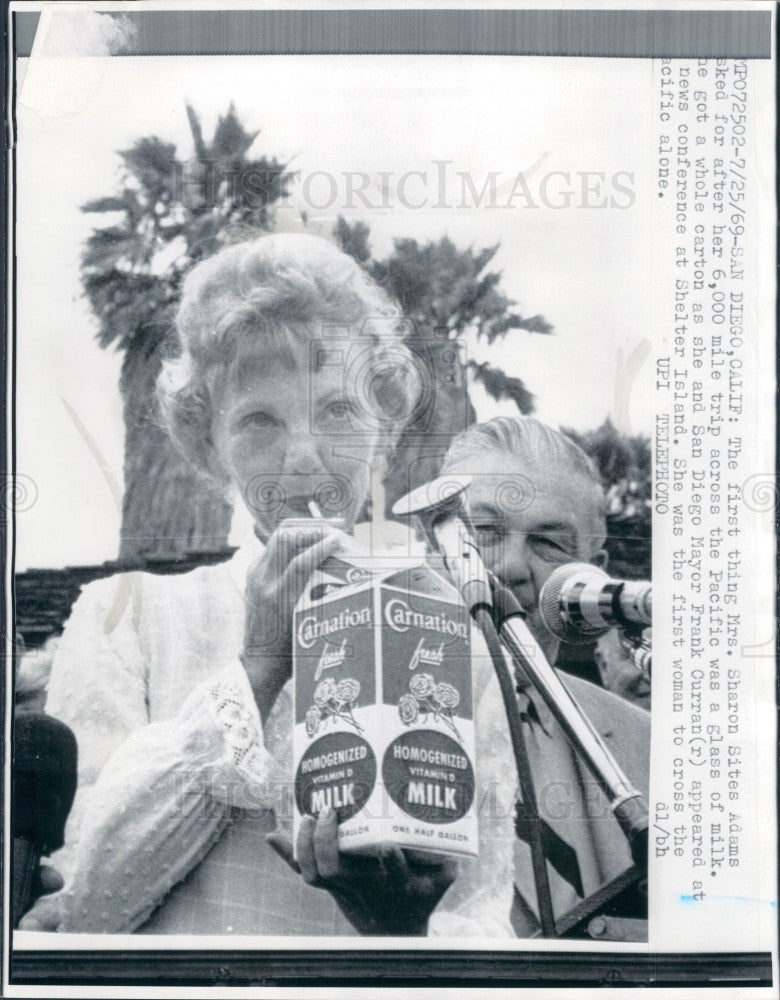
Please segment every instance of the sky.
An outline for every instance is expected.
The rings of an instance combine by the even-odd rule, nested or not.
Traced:
[[[184,102],[199,110],[207,137],[232,100],[245,126],[261,130],[253,150],[286,161],[300,174],[289,203],[278,214],[277,229],[297,228],[303,207],[314,231],[328,231],[338,214],[370,224],[372,249],[378,257],[391,251],[393,238],[437,239],[447,233],[459,247],[500,244],[491,267],[503,271],[502,287],[523,315],[542,314],[554,327],[554,336],[518,333],[490,349],[468,342],[467,352],[521,378],[537,398],[536,415],[553,425],[589,430],[609,416],[627,433],[649,433],[653,418],[645,323],[650,315],[647,234],[652,189],[648,173],[651,102],[651,63],[641,60],[582,59],[378,56],[52,59],[20,67],[17,139],[16,467],[30,498],[17,520],[17,569],[102,562],[117,556],[121,501],[123,429],[117,383],[120,357],[96,346],[97,324],[81,294],[78,272],[80,251],[97,219],[79,211],[83,202],[118,190],[118,151],[143,135],[157,134],[187,156],[191,147]],[[471,181],[478,193],[491,173],[495,175],[493,207],[461,197]],[[513,404],[497,404],[476,388],[473,397],[479,418],[513,410]],[[585,207],[604,200],[604,190],[582,194],[583,172],[604,175],[607,207]],[[640,363],[634,381],[619,373],[634,352]],[[370,204],[347,188],[349,173]],[[520,172],[528,188],[516,186]]]

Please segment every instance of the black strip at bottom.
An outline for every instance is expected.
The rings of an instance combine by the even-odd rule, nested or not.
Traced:
[[[572,952],[392,951],[383,950],[335,953],[328,951],[236,951],[192,952],[181,951],[105,952],[17,952],[12,956],[10,981],[13,985],[90,986],[126,985],[193,986],[303,986],[307,985],[352,986],[533,986],[541,987],[611,985],[655,987],[682,986],[767,987],[772,985],[771,953],[664,954]]]

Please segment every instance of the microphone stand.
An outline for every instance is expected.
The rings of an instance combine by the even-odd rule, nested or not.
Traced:
[[[520,606],[512,593],[493,577],[492,582],[493,605],[492,618],[504,644],[516,662],[527,675],[608,799],[612,810],[628,841],[635,864],[643,867],[647,862],[648,838],[648,810],[640,792],[633,787],[588,719],[571,696],[557,673],[552,667],[525,623]]]
[[[507,665],[502,645],[491,614],[491,609],[484,604],[479,604],[470,610],[475,623],[483,635],[494,667],[505,708],[521,794],[515,817],[515,830],[519,839],[527,839],[530,847],[541,930],[543,937],[556,937],[557,932],[544,847],[542,822],[539,812],[515,688],[515,684]]]
[[[648,810],[640,792],[631,785],[601,738],[563,684],[526,625],[521,608],[513,594],[485,569],[478,549],[464,520],[465,512],[460,510],[454,517],[425,525],[427,535],[435,544],[458,583],[469,613],[484,637],[495,670],[505,707],[522,797],[522,812],[516,815],[516,833],[530,844],[541,931],[543,937],[558,937],[579,926],[613,898],[646,877],[648,841]],[[613,812],[628,842],[635,865],[557,920],[554,914],[542,834],[542,821],[539,815],[514,681],[507,666],[505,649],[516,666],[527,675],[609,801]]]
[[[558,937],[580,926],[600,908],[645,877],[648,845],[648,811],[641,795],[629,782],[596,731],[569,693],[525,624],[522,609],[510,591],[486,570],[472,536],[469,516],[462,497],[470,482],[470,477],[451,476],[438,479],[408,494],[394,505],[393,512],[398,516],[415,515],[430,545],[443,556],[447,569],[458,586],[469,613],[486,640],[504,702],[521,791],[523,813],[516,816],[516,834],[530,843],[541,931],[544,937]],[[505,650],[511,656],[516,670],[528,676],[574,749],[583,760],[607,798],[630,847],[634,866],[581,902],[574,909],[557,920],[554,915],[542,835],[543,828],[532,779],[514,681],[508,668]]]

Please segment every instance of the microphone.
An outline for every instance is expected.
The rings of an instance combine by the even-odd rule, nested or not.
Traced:
[[[458,587],[470,614],[479,606],[492,607],[492,596],[488,574],[470,531],[471,526],[463,495],[471,481],[471,477],[453,475],[440,477],[403,496],[393,506],[392,511],[395,516],[416,516],[425,534],[429,545],[442,555],[447,570]]]
[[[463,496],[471,477],[443,476],[406,495],[393,506],[395,516],[416,515],[429,541],[443,556],[448,570],[460,585],[466,605],[485,636],[502,693],[521,785],[528,789],[531,777],[527,770],[522,731],[513,684],[506,667],[500,643],[509,651],[516,665],[522,667],[609,800],[615,816],[628,839],[636,864],[646,864],[648,812],[640,793],[633,788],[592,725],[548,662],[524,619],[518,603],[496,577],[489,576],[470,534],[471,522]],[[607,631],[617,616],[617,623],[634,620],[633,615],[650,615],[650,584],[635,585],[611,580],[604,572],[589,564],[576,564],[559,567],[548,580],[539,598],[545,624],[554,635],[564,631],[568,642],[582,642],[581,631],[570,624],[571,619],[584,622],[593,629],[594,607],[599,610],[601,631]],[[549,922],[555,934],[549,888],[537,882],[539,895],[543,926]],[[613,596],[609,612],[590,594],[611,588]],[[494,607],[491,580],[497,589]],[[496,614],[500,619],[499,633],[493,619]],[[575,606],[575,595],[586,595]],[[542,846],[541,869],[546,870]],[[626,591],[637,586],[639,593]]]
[[[599,568],[587,563],[572,563],[560,567],[553,572],[542,588],[539,600],[540,615],[546,628],[561,641],[572,644],[588,644],[616,626],[650,625],[652,621],[652,584],[648,581],[623,581],[612,579]]]
[[[74,798],[77,782],[77,748],[75,736],[69,726],[42,712],[18,712],[14,719],[12,787],[12,825],[13,847],[12,882],[12,914],[14,927],[39,895],[39,858],[63,846],[65,823]]]

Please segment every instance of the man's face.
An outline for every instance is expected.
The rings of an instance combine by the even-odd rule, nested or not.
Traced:
[[[552,572],[562,564],[585,561],[604,566],[607,556],[600,547],[604,537],[599,536],[595,505],[595,487],[568,467],[555,467],[491,451],[448,467],[448,473],[472,476],[472,482],[467,492],[468,505],[476,531],[476,539],[486,566],[509,587],[527,614],[527,624],[549,659],[555,659],[558,643],[543,626],[538,609],[540,591]]]
[[[215,448],[254,519],[257,532],[266,539],[284,517],[310,516],[308,502],[314,498],[325,515],[343,518],[347,531],[352,527],[368,493],[371,465],[377,445],[377,434],[352,432],[351,413],[355,402],[345,395],[344,369],[334,366],[312,372],[305,347],[297,348],[294,362],[269,353],[264,343],[243,343],[218,389],[213,433]]]

